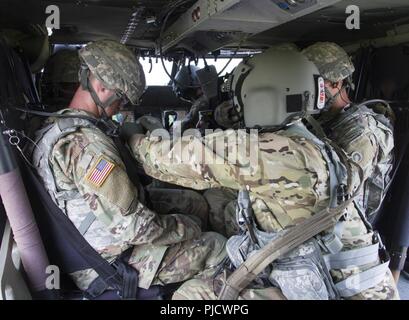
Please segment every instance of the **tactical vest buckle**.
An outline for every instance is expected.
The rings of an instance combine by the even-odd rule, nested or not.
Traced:
[[[349,195],[347,191],[347,186],[344,184],[339,184],[337,187],[336,194],[337,192],[337,198],[338,204],[347,201],[349,199]]]

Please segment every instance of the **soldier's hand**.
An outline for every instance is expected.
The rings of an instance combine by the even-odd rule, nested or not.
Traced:
[[[238,128],[240,119],[240,115],[239,114],[235,109],[232,101],[230,100],[222,103],[216,107],[214,114],[214,118],[217,124],[222,127],[227,128]]]
[[[195,127],[199,120],[199,112],[201,111],[208,110],[209,108],[209,102],[207,98],[203,95],[193,102],[191,108],[188,113],[182,121],[181,125],[182,129],[182,133],[186,130],[188,129],[195,128]]]
[[[157,129],[164,129],[164,128],[160,120],[159,119],[152,116],[150,116],[146,115],[139,118],[136,122],[137,123],[141,125],[146,131],[152,132]]]
[[[120,134],[119,132],[120,137],[126,141],[128,141],[133,135],[140,134],[144,135],[144,128],[140,123],[124,122],[120,128]]]

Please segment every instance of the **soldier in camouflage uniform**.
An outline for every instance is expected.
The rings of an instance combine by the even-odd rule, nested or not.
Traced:
[[[391,121],[382,114],[378,113],[364,105],[355,105],[349,100],[347,89],[352,86],[351,77],[355,69],[348,55],[341,47],[334,43],[319,42],[303,50],[303,54],[316,64],[325,80],[327,111],[322,113],[318,118],[319,123],[327,136],[345,150],[349,157],[359,164],[363,170],[365,183],[362,192],[350,206],[344,220],[349,222],[344,228],[342,240],[346,249],[361,248],[372,244],[372,240],[374,233],[370,224],[367,219],[376,214],[384,198],[386,189],[391,177],[394,142],[393,135],[393,129]],[[390,299],[398,295],[395,284],[388,269],[387,277],[377,286],[364,291],[351,298],[356,299]],[[367,269],[374,265],[368,264],[359,268],[355,267],[330,270],[336,282],[353,274]]]
[[[57,110],[64,108],[68,105],[79,85],[78,74],[80,67],[80,61],[77,50],[73,49],[61,49],[52,55],[47,62],[44,68],[44,71],[41,80],[41,85],[42,101],[50,108]]]
[[[138,134],[131,138],[130,145],[149,175],[161,180],[197,189],[226,188],[241,190],[244,185],[248,188],[255,218],[259,229],[271,235],[278,234],[285,229],[310,217],[331,203],[331,166],[338,165],[352,168],[350,164],[337,148],[337,154],[332,154],[332,164],[315,137],[296,130],[285,129],[274,132],[259,133],[258,144],[253,147],[259,150],[257,168],[250,168],[250,174],[242,174],[239,170],[248,167],[248,163],[228,163],[220,150],[216,154],[214,146],[219,141],[228,141],[230,137],[238,134],[232,130],[219,132],[201,139],[194,137],[174,142],[170,153],[162,154],[162,148],[165,142],[155,137],[147,138]],[[296,265],[300,255],[305,257],[303,261],[318,259],[310,241],[274,264],[270,277],[271,282],[281,288],[287,299],[320,299],[340,297],[350,299],[390,299],[397,298],[397,291],[387,267],[387,262],[378,255],[379,241],[372,231],[366,229],[364,222],[352,204],[340,217],[336,227],[318,236],[316,240],[320,246],[327,270],[331,272],[330,277],[325,279],[336,292],[331,294],[320,290],[325,286],[319,278],[309,277],[307,270],[299,270],[300,265],[288,273],[289,261]],[[186,282],[175,294],[175,298],[193,299],[216,298],[218,289],[214,281],[195,281]],[[347,177],[350,181],[349,190],[355,190],[361,182],[355,170]],[[250,135],[243,134],[236,141],[237,145],[249,145]],[[173,157],[178,158],[177,150],[182,150],[183,162],[176,164],[168,160]],[[202,159],[213,159],[222,158],[210,164],[203,163]],[[231,145],[224,150],[225,156],[235,147]],[[287,65],[288,70],[295,77],[293,66]],[[289,52],[285,55],[298,59],[296,54]],[[249,296],[263,297],[252,291]],[[264,54],[260,61],[268,63]],[[248,63],[256,70],[255,63]],[[200,150],[199,156],[192,151]],[[237,158],[242,159],[246,156],[242,154]],[[244,153],[248,154],[251,150],[247,149]],[[346,268],[336,268],[342,265]]]
[[[42,100],[47,106],[48,110],[59,110],[65,108],[70,102],[79,85],[78,73],[80,69],[80,60],[77,49],[61,49],[52,55],[45,66],[41,81],[43,95]],[[160,214],[166,214],[184,208],[184,212],[188,212],[199,218],[203,230],[206,230],[208,218],[208,207],[205,199],[198,193],[191,190],[186,190],[169,188],[165,189],[158,187],[154,188],[149,186],[146,190],[149,194],[149,199],[154,211]],[[37,127],[37,124],[32,124],[31,127]],[[133,123],[127,124],[133,127]]]
[[[389,182],[392,165],[393,131],[390,120],[382,115],[390,113],[384,108],[379,112],[375,112],[363,105],[357,108],[351,105],[346,90],[352,83],[350,77],[354,71],[354,67],[347,55],[339,46],[333,43],[318,43],[302,51],[306,56],[317,65],[325,79],[328,111],[322,113],[318,119],[328,136],[346,151],[349,156],[360,164],[364,170],[365,188],[357,199],[354,205],[350,205],[348,212],[347,223],[344,223],[342,239],[344,250],[362,247],[371,244],[374,233],[367,220],[373,217],[379,208],[385,194],[385,190]],[[212,189],[205,192],[205,196],[210,205],[210,221],[216,221],[220,227],[218,231],[228,237],[232,236],[237,228],[234,218],[235,214],[234,206],[236,194],[225,190]],[[388,270],[388,275],[384,281],[376,287],[365,291],[351,298],[355,299],[366,299],[389,298],[397,294],[396,287],[392,282]],[[340,270],[333,269],[331,272],[335,281],[340,281],[355,273],[370,268],[371,264],[358,268],[348,268]]]
[[[102,257],[111,262],[128,249],[133,250],[128,263],[139,271],[139,287],[149,288],[151,284],[164,284],[180,282],[195,277],[211,277],[225,257],[225,238],[215,233],[202,233],[197,218],[187,215],[186,208],[176,208],[172,214],[160,215],[148,208],[139,201],[140,195],[136,186],[131,182],[114,141],[107,133],[95,125],[100,122],[110,123],[107,119],[117,112],[127,100],[136,105],[145,89],[145,80],[142,67],[132,52],[123,45],[111,40],[101,40],[87,45],[79,51],[82,64],[80,74],[81,86],[77,91],[68,108],[58,112],[60,116],[49,118],[45,126],[37,132],[37,146],[33,152],[33,162],[51,197],[70,219],[89,243]],[[80,289],[86,290],[97,276],[94,270],[88,269],[73,273],[72,277]]]
[[[228,238],[238,233],[239,228],[236,222],[236,214],[237,192],[236,190],[225,188],[217,189],[213,188],[205,191],[203,195],[209,204],[209,224],[212,229]],[[235,110],[233,101],[229,100],[222,103],[216,107],[214,115],[215,121],[221,128],[230,129],[236,129],[240,128],[240,114]],[[274,49],[288,51],[299,51],[299,48],[293,43],[284,43],[273,46]]]

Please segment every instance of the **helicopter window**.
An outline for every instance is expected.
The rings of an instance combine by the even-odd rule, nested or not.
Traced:
[[[169,77],[164,70],[159,58],[156,62],[156,58],[151,59],[152,64],[152,68],[148,57],[143,59],[139,59],[144,69],[146,78],[146,82],[148,86],[164,86],[168,85],[170,81]],[[216,61],[213,59],[206,59],[206,63],[209,65],[215,65],[218,72],[222,71],[226,65],[229,59],[227,58],[220,58]],[[232,60],[220,76],[230,72],[243,60],[240,58],[233,58]],[[172,69],[172,62],[164,61],[165,65],[169,73]],[[203,59],[199,59],[198,66],[200,68],[204,68],[205,66]],[[191,63],[194,64],[194,62]]]

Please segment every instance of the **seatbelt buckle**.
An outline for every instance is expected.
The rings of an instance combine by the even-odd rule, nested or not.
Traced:
[[[373,238],[373,242],[378,243],[379,243],[379,249],[381,249],[385,250],[386,247],[385,246],[378,231],[374,231]]]
[[[382,262],[385,262],[390,261],[390,256],[387,250],[386,251],[386,247],[384,244],[378,231],[374,231],[373,240],[375,243],[379,243],[379,256]]]
[[[102,277],[99,276],[91,282],[87,289],[83,292],[84,299],[89,300],[93,300],[104,293],[105,291],[109,289],[109,285],[104,281]]]
[[[321,236],[319,235],[317,236],[317,240],[319,245],[324,248],[325,251],[331,254],[335,254],[341,251],[343,247],[343,244],[339,237],[335,234],[333,233],[329,233],[331,234],[326,234]]]
[[[344,184],[339,184],[336,191],[337,193],[337,198],[338,204],[344,202],[348,200],[350,195],[348,194],[347,190],[347,186]]]

